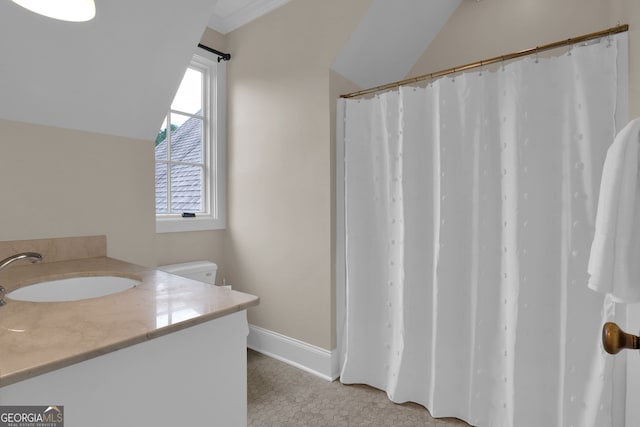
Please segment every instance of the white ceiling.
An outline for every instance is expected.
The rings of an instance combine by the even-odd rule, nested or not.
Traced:
[[[374,0],[371,6],[332,65],[332,69],[363,88],[372,87],[404,79],[430,43],[436,36],[463,0],[404,0],[400,1],[382,0]]]
[[[166,110],[177,88],[215,5],[215,0],[182,0],[178,2],[170,0],[111,0],[97,2],[96,18],[90,22],[72,23],[47,18],[28,11],[10,1],[0,1],[0,119],[4,119],[141,139],[153,140],[163,120]]]
[[[209,27],[223,34],[230,32],[271,11],[285,4],[291,0],[218,0],[208,24]]]
[[[0,53],[0,119],[12,120],[148,140],[153,139],[205,26],[225,34],[285,4],[290,0],[183,0],[179,2],[168,0],[111,0],[99,2],[95,19],[85,23],[71,23],[49,19],[29,12],[10,1],[0,1]],[[402,79],[415,62],[461,0],[373,0],[371,7],[332,67],[341,74],[364,87]]]

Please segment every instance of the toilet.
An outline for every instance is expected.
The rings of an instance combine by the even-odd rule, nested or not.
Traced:
[[[215,284],[217,269],[217,264],[209,261],[195,261],[183,263],[158,266],[158,270],[206,283],[213,285]],[[230,288],[230,286],[225,286],[226,288]]]

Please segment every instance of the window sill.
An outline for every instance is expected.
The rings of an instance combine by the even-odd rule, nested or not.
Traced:
[[[193,218],[171,217],[156,217],[156,233],[186,232],[191,231],[219,230],[226,228],[223,220],[210,217],[197,217]]]

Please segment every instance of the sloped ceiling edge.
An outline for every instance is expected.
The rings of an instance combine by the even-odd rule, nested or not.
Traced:
[[[31,13],[9,1],[0,3],[0,16],[4,17],[0,30],[0,118],[4,119],[141,139],[153,140],[161,124],[168,106],[176,90],[215,5],[215,0],[184,0],[180,2],[147,0],[112,0],[96,2],[96,19],[85,23],[72,23],[55,20]]]
[[[332,69],[363,88],[376,86],[404,79],[413,66],[463,0],[404,0],[400,2],[393,2],[386,0],[374,0],[366,14],[334,61]]]

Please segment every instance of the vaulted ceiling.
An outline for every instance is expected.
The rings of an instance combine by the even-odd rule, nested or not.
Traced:
[[[362,87],[369,87],[403,79],[427,47],[463,0],[373,0],[370,8],[334,62],[332,69]],[[234,30],[269,12],[289,2],[291,0],[218,0],[208,24],[209,27],[224,34]]]
[[[50,19],[32,13],[7,0],[0,3],[0,119],[6,119],[140,139],[153,140],[164,117],[166,108],[178,87],[183,73],[206,26],[226,34],[287,3],[292,0],[146,0],[98,0],[96,19],[82,23],[72,23]],[[371,7],[331,68],[362,86],[376,85],[403,78],[462,0],[372,0]]]
[[[176,90],[216,3],[211,0],[183,0],[179,2],[168,0],[120,0],[98,1],[95,19],[89,22],[73,23],[46,18],[28,11],[7,0],[0,3],[0,118],[5,119],[149,140],[153,139],[164,118],[166,108]]]
[[[335,60],[332,69],[364,88],[376,86],[404,79],[407,74],[442,28],[452,14],[463,0],[404,0],[400,1],[382,0],[373,0],[371,6]]]
[[[5,119],[135,138],[153,140],[163,120],[166,108],[177,88],[186,67],[207,25],[224,34],[284,4],[289,0],[138,0],[134,1],[122,0],[96,1],[96,18],[90,22],[72,23],[51,19],[32,13],[10,1],[0,1],[0,119]]]

